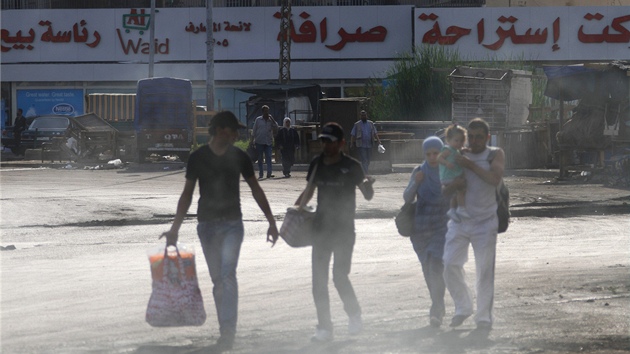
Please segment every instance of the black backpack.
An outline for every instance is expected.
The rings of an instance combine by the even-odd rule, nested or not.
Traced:
[[[509,201],[509,191],[502,178],[496,189],[497,213],[498,218],[499,222],[498,229],[498,233],[502,233],[506,231],[510,220]],[[488,161],[491,162],[499,149],[495,147],[486,147],[490,149],[490,153],[488,155]]]

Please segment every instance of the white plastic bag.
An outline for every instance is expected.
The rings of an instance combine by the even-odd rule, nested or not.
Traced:
[[[386,149],[385,148],[382,144],[379,144],[377,150],[378,148],[378,153],[382,153],[381,154],[385,153]]]
[[[114,165],[112,166],[118,167],[122,166],[122,161],[119,159],[114,159],[116,160],[112,160],[108,161],[109,166],[110,165]]]
[[[312,232],[313,222],[315,215],[315,211],[312,207],[306,206],[302,208],[294,207],[288,208],[279,233],[288,245],[292,247],[304,247],[312,245]]]

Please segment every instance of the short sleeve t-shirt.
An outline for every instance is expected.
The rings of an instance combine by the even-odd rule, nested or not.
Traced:
[[[441,151],[450,150],[450,155],[445,159],[454,165],[454,169],[449,169],[446,165],[440,164],[439,168],[440,180],[444,183],[450,183],[456,178],[463,175],[464,172],[462,167],[458,164],[457,164],[455,159],[457,155],[461,153],[456,149],[446,144]]]
[[[239,148],[232,146],[221,157],[215,154],[208,145],[204,145],[191,154],[187,166],[186,179],[199,181],[200,197],[198,203],[197,217],[200,222],[218,220],[233,220],[242,218],[240,203],[240,176],[246,179],[255,175],[252,162],[248,155]]]
[[[315,221],[316,229],[322,233],[354,233],[354,223],[356,208],[356,188],[363,181],[365,177],[363,170],[359,162],[352,158],[342,154],[342,159],[338,162],[331,165],[327,165],[320,163],[321,159],[319,157],[313,160],[310,165],[307,179],[309,178],[316,164],[318,164],[313,183],[317,186],[317,208]]]

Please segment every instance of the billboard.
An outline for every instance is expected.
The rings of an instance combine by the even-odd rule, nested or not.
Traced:
[[[76,116],[84,114],[83,89],[26,89],[24,90],[17,90],[17,107],[22,109],[26,118],[45,115],[65,115]]]

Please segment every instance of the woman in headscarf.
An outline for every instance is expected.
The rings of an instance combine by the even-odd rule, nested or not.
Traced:
[[[443,277],[444,268],[442,259],[444,248],[448,217],[446,213],[449,207],[448,199],[442,196],[439,174],[439,164],[437,158],[444,144],[438,137],[433,136],[424,140],[423,149],[425,161],[413,170],[409,183],[403,194],[404,202],[411,202],[417,197],[414,227],[411,242],[421,264],[424,276],[430,295],[432,304],[429,313],[430,319],[429,324],[433,327],[440,327],[445,313],[444,297],[445,293],[445,285]]]
[[[283,126],[279,129],[275,139],[276,147],[280,149],[284,177],[287,178],[291,177],[290,172],[295,160],[295,150],[299,148],[300,142],[299,136],[295,128],[291,126],[291,120],[289,117],[285,117],[283,121]]]

